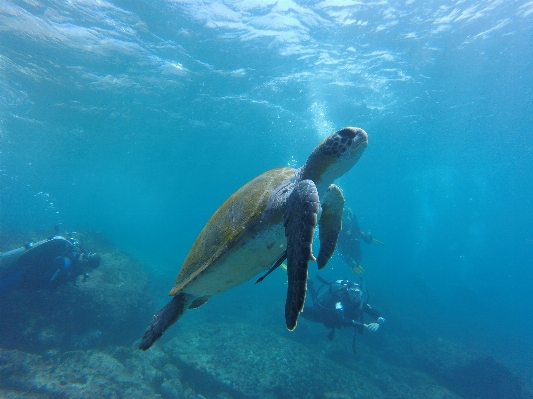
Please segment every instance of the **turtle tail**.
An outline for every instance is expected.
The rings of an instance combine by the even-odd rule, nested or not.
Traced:
[[[176,296],[156,314],[152,318],[151,323],[142,338],[139,348],[144,351],[148,349],[162,336],[164,332],[182,316],[193,300],[195,296],[181,292]]]

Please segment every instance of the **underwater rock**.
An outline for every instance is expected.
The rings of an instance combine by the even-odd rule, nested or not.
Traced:
[[[83,246],[102,255],[102,264],[87,281],[65,286],[55,291],[13,292],[2,296],[0,303],[0,349],[0,361],[0,398],[126,398],[241,399],[247,398],[380,399],[457,399],[498,398],[523,399],[530,398],[516,377],[492,358],[446,341],[425,339],[409,334],[395,334],[390,330],[381,335],[365,335],[358,345],[358,355],[351,352],[351,329],[342,329],[334,341],[326,341],[323,327],[303,323],[295,332],[290,333],[266,321],[261,325],[243,322],[240,314],[209,318],[205,312],[178,325],[161,341],[148,351],[142,352],[129,346],[142,335],[145,325],[141,320],[149,320],[151,316],[147,277],[141,265],[96,234],[85,234]],[[1,249],[9,249],[21,244],[20,236],[14,243],[3,239],[0,233]],[[225,305],[222,297],[219,301],[222,311]],[[263,315],[256,320],[270,320]],[[20,350],[38,352],[32,355]]]
[[[413,352],[414,365],[418,365],[418,368],[434,376],[436,380],[453,392],[466,399],[533,399],[531,393],[527,392],[521,380],[505,366],[487,354],[468,349],[462,346],[443,339],[439,339],[431,342],[421,342]]]
[[[512,372],[507,366],[490,355],[473,349],[467,345],[452,341],[453,337],[447,338],[436,338],[432,333],[417,334],[416,331],[403,330],[400,335],[391,333],[382,334],[378,343],[368,339],[364,341],[371,344],[373,353],[386,363],[402,367],[406,367],[416,372],[425,373],[450,391],[465,399],[493,399],[497,398],[514,399],[533,399],[531,384],[527,379]]]
[[[62,352],[54,350],[42,355],[29,354],[16,350],[0,349],[0,398],[32,398],[113,399],[127,398],[136,399],[156,398],[163,399],[198,399],[202,397],[178,378],[172,378],[171,375],[180,374],[180,370],[174,366],[170,357],[156,348],[144,353],[135,348],[119,347],[109,347],[107,352],[91,350]],[[221,398],[231,399],[231,395]]]
[[[92,351],[77,351],[62,353],[53,351],[43,356],[29,354],[14,350],[0,350],[0,397],[4,398],[9,393],[13,394],[18,393],[18,398],[24,397],[48,398],[53,397],[89,399],[114,398],[134,398],[139,399],[160,397],[153,388],[149,378],[139,378],[139,374],[133,373],[119,361],[109,354]],[[132,349],[132,357],[135,355]]]
[[[44,351],[52,348],[77,349],[100,347],[111,344],[131,344],[143,331],[143,326],[137,320],[149,319],[151,314],[149,306],[151,298],[148,297],[148,277],[142,266],[125,253],[119,250],[101,236],[94,233],[82,233],[82,247],[100,254],[102,259],[100,266],[91,272],[89,278],[66,284],[54,290],[14,290],[2,294],[0,299],[0,317],[3,327],[0,331],[0,347],[37,351]],[[2,251],[15,248],[25,242],[34,241],[34,236],[23,241],[19,235],[10,236],[3,232]]]
[[[172,339],[162,346],[163,351],[173,359],[186,381],[202,381],[197,387],[191,382],[192,388],[206,397],[228,395],[234,398],[343,398],[436,398],[459,399],[450,392],[422,373],[415,373],[411,370],[392,366],[380,361],[369,353],[369,361],[360,361],[351,351],[343,354],[351,359],[341,364],[329,359],[312,347],[300,343],[265,329],[259,329],[247,324],[208,324],[198,329],[181,327],[178,338]]]
[[[174,379],[178,379],[182,376],[178,368],[174,365],[170,363],[167,363],[163,368],[162,370],[166,375],[169,378]]]
[[[165,399],[179,399],[184,398],[183,387],[179,379],[166,379],[161,386],[162,397]]]
[[[371,348],[361,342],[359,355],[354,355],[343,341],[342,330],[337,340],[303,344],[295,340],[293,333],[280,334],[274,330],[241,323],[210,324],[193,323],[179,327],[179,336],[143,352],[133,347],[107,347],[106,351],[92,350],[61,351],[54,349],[39,355],[13,350],[0,349],[0,398],[48,398],[52,397],[90,399],[97,398],[228,399],[263,398],[280,399],[290,398],[337,399],[377,398],[382,399],[455,399],[475,397],[463,392],[454,392],[445,380],[422,371],[422,362],[418,370],[411,368],[414,363],[412,356],[408,367],[395,366],[381,360]],[[431,362],[437,363],[447,356],[439,351],[427,354]],[[455,362],[455,366],[464,365],[466,357]],[[429,349],[420,343],[420,352]],[[445,344],[440,349],[454,349]],[[471,378],[470,372],[463,375]]]
[[[381,342],[382,346],[378,351],[380,358],[391,364],[402,364],[414,370],[425,373],[435,379],[438,383],[459,396],[466,399],[533,399],[533,396],[523,381],[503,364],[499,362],[491,356],[442,338],[424,338],[411,335],[408,340],[388,333],[386,338]]]

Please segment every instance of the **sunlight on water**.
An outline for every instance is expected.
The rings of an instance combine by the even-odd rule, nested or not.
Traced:
[[[314,127],[320,140],[324,139],[333,133],[335,129],[332,123],[327,116],[327,107],[326,103],[322,102],[315,102],[311,105],[310,110],[313,120]]]

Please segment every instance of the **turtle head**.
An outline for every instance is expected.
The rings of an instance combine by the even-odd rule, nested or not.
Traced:
[[[355,165],[368,145],[368,137],[365,131],[359,128],[347,127],[329,136],[321,143],[314,150],[301,170],[301,178],[313,180],[317,187],[319,194],[323,193],[332,182],[343,175]]]

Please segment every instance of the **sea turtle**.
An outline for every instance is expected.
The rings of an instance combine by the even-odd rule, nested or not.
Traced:
[[[246,282],[256,275],[269,269],[269,273],[287,259],[288,287],[285,309],[286,324],[289,330],[294,329],[305,300],[307,278],[308,260],[316,260],[320,269],[324,267],[334,251],[341,226],[344,199],[339,188],[331,183],[344,174],[357,162],[368,144],[367,134],[360,128],[347,127],[331,135],[318,145],[301,168],[295,169],[287,167],[271,170],[255,178],[229,197],[209,220],[197,238],[183,264],[169,295],[175,297],[154,316],[138,347],[143,350],[149,349],[158,338],[189,309],[197,308],[207,302],[210,297]],[[319,226],[319,237],[321,244],[317,261],[312,255],[312,242],[321,204],[322,209]]]

